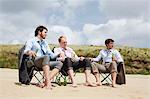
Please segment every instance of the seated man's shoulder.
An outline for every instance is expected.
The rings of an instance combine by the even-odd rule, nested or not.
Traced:
[[[53,50],[56,51],[61,50],[61,48],[59,47],[54,47]]]
[[[116,49],[113,49],[114,52],[120,52]]]
[[[31,38],[27,41],[37,41],[37,38],[35,37]]]
[[[69,47],[67,47],[67,50],[69,50],[73,51],[73,49]]]
[[[105,49],[100,49],[100,52],[105,52],[107,50]]]
[[[35,41],[35,38],[32,38],[28,40],[27,39],[26,43],[31,43]]]

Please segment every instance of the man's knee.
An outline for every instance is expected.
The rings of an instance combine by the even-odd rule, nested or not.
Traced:
[[[111,65],[111,73],[116,72],[117,72],[117,65],[116,61],[112,61],[110,67]]]
[[[65,61],[71,61],[71,58],[67,57],[66,59],[65,57]]]
[[[91,65],[91,70],[93,74],[98,73],[99,73],[98,66],[97,68],[97,63],[96,62],[92,62]]]
[[[46,54],[43,58],[42,66],[43,65],[44,66],[45,65],[49,65],[50,57],[47,55]]]
[[[63,65],[64,64],[60,61],[57,62],[57,67],[60,71],[61,69]]]
[[[89,59],[85,59],[83,60],[84,64],[82,65],[85,65],[85,70],[91,70],[91,63]]]

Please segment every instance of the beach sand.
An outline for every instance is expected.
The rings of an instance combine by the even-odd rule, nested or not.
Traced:
[[[150,99],[150,75],[126,75],[127,83],[126,85],[117,85],[116,88],[113,88],[109,86],[104,85],[99,87],[88,87],[83,85],[85,81],[84,74],[82,73],[77,73],[76,76],[75,76],[79,87],[75,88],[70,87],[70,84],[66,85],[68,86],[59,86],[55,84],[53,84],[57,87],[53,87],[53,90],[48,90],[37,87],[34,85],[19,85],[18,82],[18,70],[14,69],[2,69],[1,67],[0,72],[0,99]],[[91,79],[94,83],[94,79],[92,75],[91,74]],[[35,82],[35,79],[33,78],[32,82]]]

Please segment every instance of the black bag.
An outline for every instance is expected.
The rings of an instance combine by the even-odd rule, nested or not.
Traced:
[[[23,84],[28,84],[26,85],[30,84],[30,82],[33,76],[33,68],[34,64],[32,59],[28,56],[24,54],[24,52],[25,46],[23,46],[19,51],[18,58],[18,62],[19,76],[19,82],[21,82]]]
[[[124,64],[121,62],[119,63],[118,64],[117,69],[118,73],[116,79],[116,84],[122,85],[120,84],[126,84],[125,70]]]

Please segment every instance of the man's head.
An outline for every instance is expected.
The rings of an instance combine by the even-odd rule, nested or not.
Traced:
[[[112,49],[114,46],[114,40],[112,39],[107,39],[105,40],[105,44],[107,48],[108,49]]]
[[[42,26],[38,26],[35,31],[35,36],[37,36],[41,38],[41,39],[45,39],[46,38],[48,29],[46,27]]]
[[[58,41],[60,45],[60,47],[65,48],[67,47],[67,40],[65,36],[60,36],[58,40]]]

